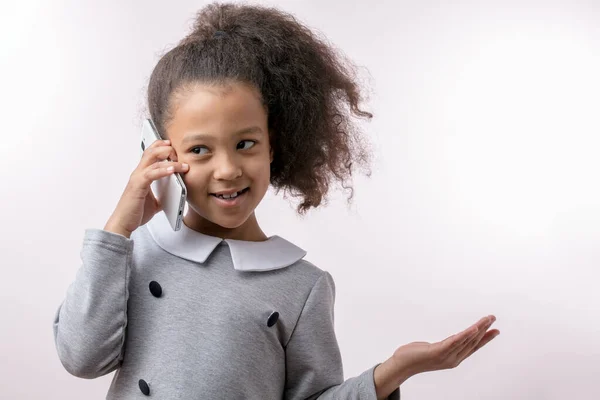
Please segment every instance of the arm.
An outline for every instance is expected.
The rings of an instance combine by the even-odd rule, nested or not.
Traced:
[[[317,280],[308,297],[295,328],[286,346],[286,381],[284,399],[291,400],[320,399],[320,400],[339,399],[374,400],[378,398],[400,399],[400,392],[395,383],[398,379],[391,379],[386,372],[388,364],[379,364],[368,369],[358,376],[344,380],[341,356],[334,330],[334,314],[335,284],[330,274],[326,272]],[[383,377],[381,388],[376,388],[376,379]]]
[[[127,306],[131,256],[134,241],[118,234],[98,229],[89,229],[85,232],[81,256],[83,263],[67,291],[66,296],[56,312],[53,324],[53,329],[56,348],[61,362],[67,371],[75,376],[90,379],[105,375],[119,367],[122,360],[127,320]]]
[[[422,342],[413,342],[398,348],[388,360],[369,369],[359,376],[343,381],[342,363],[334,331],[334,307],[335,289],[333,278],[326,271],[315,284],[308,298],[286,348],[286,384],[284,398],[290,400],[319,399],[352,399],[361,400],[400,399],[399,386],[410,377],[420,373],[454,368],[499,335],[499,329],[488,330],[496,319],[493,315],[482,318],[470,327],[439,342],[434,343]]]

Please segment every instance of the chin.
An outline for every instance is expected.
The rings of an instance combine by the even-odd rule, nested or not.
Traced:
[[[244,211],[233,213],[227,213],[220,210],[214,210],[210,209],[208,203],[201,206],[192,205],[188,200],[188,205],[192,212],[192,210],[202,219],[226,229],[234,229],[239,227],[246,222],[252,213],[248,214]],[[200,210],[208,210],[210,212],[200,212]]]
[[[227,216],[217,215],[206,218],[213,223],[227,229],[234,229],[239,227],[244,224],[247,220],[249,216],[240,217],[242,216]]]

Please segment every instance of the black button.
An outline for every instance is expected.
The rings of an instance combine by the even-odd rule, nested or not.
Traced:
[[[268,319],[267,324],[268,327],[272,327],[277,322],[279,317],[279,313],[275,311],[276,312],[271,313],[271,314]]]
[[[142,379],[140,379],[139,382],[139,387],[143,394],[149,396],[150,394],[150,389],[147,383]]]
[[[162,289],[159,283],[155,281],[151,281],[149,285],[150,292],[156,297],[161,297],[162,293]]]

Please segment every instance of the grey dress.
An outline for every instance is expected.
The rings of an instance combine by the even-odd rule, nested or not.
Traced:
[[[67,371],[77,377],[91,379],[116,371],[105,399],[111,400],[155,398],[160,399],[274,399],[376,399],[373,377],[375,365],[358,376],[344,381],[341,357],[334,330],[335,285],[332,276],[303,259],[307,252],[277,235],[263,242],[239,241],[204,235],[183,225],[180,231],[173,232],[163,213],[159,213],[147,224],[137,229],[129,238],[99,229],[85,230],[81,254],[82,264],[55,315],[53,329],[58,356]],[[399,387],[389,398],[400,399]]]

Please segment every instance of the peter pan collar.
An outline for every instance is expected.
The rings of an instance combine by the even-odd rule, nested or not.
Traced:
[[[159,247],[176,256],[195,262],[204,263],[217,246],[223,242],[227,243],[230,250],[234,268],[241,271],[268,271],[283,268],[293,264],[304,257],[308,252],[286,240],[276,235],[269,237],[266,241],[256,242],[221,238],[203,234],[188,227],[183,222],[179,231],[173,231],[164,213],[159,212],[146,224],[148,231]]]

